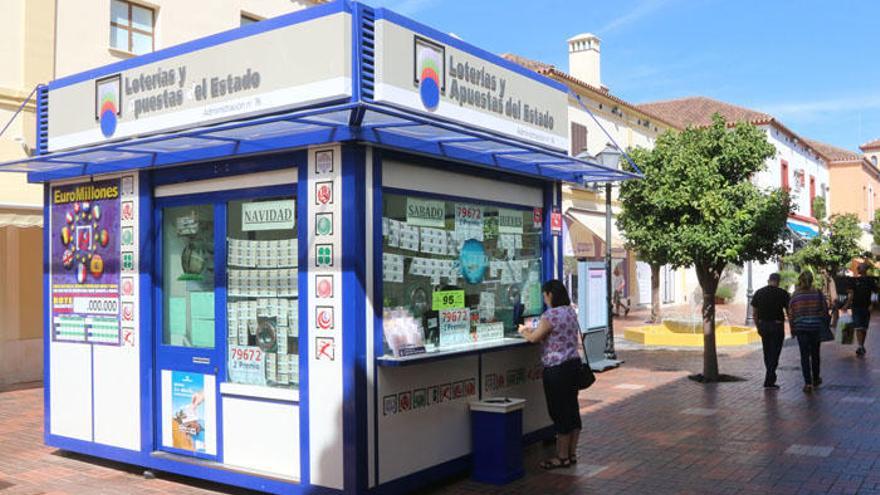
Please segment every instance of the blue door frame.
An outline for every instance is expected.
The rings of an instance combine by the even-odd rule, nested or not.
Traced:
[[[154,293],[154,382],[153,411],[155,420],[154,439],[155,449],[223,462],[222,398],[220,392],[220,384],[227,376],[227,303],[226,271],[227,201],[268,197],[298,196],[297,186],[281,185],[176,196],[156,199],[154,203],[153,223],[155,235],[154,242],[155,261],[153,265]],[[163,345],[164,291],[163,267],[164,257],[163,210],[168,207],[209,205],[213,207],[214,274],[214,349]],[[162,428],[166,427],[162,417],[162,370],[170,370],[215,375],[216,433],[216,455],[201,454],[162,446]]]

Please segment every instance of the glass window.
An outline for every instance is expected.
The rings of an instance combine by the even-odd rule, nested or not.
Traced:
[[[213,348],[215,319],[214,292],[214,224],[213,207],[209,205],[164,208],[163,213],[163,242],[162,246],[163,280],[163,344],[175,346]]]
[[[155,10],[120,0],[112,0],[111,4],[110,27],[110,47],[138,55],[153,52],[154,46]]]
[[[228,382],[292,388],[299,384],[298,353],[298,330],[297,235],[294,196],[233,201],[228,203],[227,246],[227,302]]]
[[[516,327],[521,317],[541,314],[543,302],[541,291],[541,230],[533,209],[505,208],[467,201],[449,201],[385,193],[383,197],[383,320],[386,353],[398,356],[414,353],[454,349],[467,344],[500,341],[507,337],[517,337]]]

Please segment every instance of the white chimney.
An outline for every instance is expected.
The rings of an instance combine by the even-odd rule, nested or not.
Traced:
[[[569,54],[569,74],[572,76],[598,88],[602,87],[600,73],[600,40],[596,35],[589,33],[584,33],[573,37],[568,40]]]

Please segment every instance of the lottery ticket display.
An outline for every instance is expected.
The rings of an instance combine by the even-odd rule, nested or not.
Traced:
[[[242,223],[234,219],[228,222],[227,253],[227,329],[229,382],[280,387],[295,387],[299,384],[298,353],[298,324],[299,320],[297,270],[298,248],[295,225],[281,222],[255,229],[243,230]],[[230,217],[240,215],[243,210],[254,209],[251,202],[232,202],[229,207]],[[277,200],[266,204],[285,204]]]
[[[427,352],[447,350],[460,346],[493,341],[516,336],[516,325],[521,317],[540,312],[542,308],[531,301],[533,293],[540,293],[541,251],[541,224],[534,222],[534,209],[501,208],[477,202],[436,200],[386,193],[383,197],[382,235],[383,239],[382,264],[385,342],[388,355],[401,356],[401,350],[413,345],[414,335],[424,339],[423,346]]]

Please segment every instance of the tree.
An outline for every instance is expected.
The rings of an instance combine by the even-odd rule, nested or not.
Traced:
[[[808,241],[801,249],[786,257],[786,262],[802,269],[806,269],[820,275],[817,279],[819,286],[824,286],[826,293],[830,292],[833,277],[861,253],[859,242],[862,232],[857,215],[849,213],[833,215],[829,220],[819,219],[819,234]]]
[[[873,214],[873,220],[870,225],[874,245],[880,245],[880,209],[876,209]]]
[[[619,198],[622,208],[617,217],[617,225],[622,231],[626,240],[626,248],[635,251],[639,259],[651,267],[651,323],[660,322],[660,268],[670,262],[669,249],[673,241],[667,237],[672,233],[667,227],[675,220],[664,216],[665,210],[659,206],[663,199],[654,193],[660,185],[654,182],[662,177],[663,155],[659,152],[650,151],[640,148],[631,151],[631,157],[640,167],[644,175],[644,179],[625,181],[621,184]],[[664,134],[658,138],[658,142],[671,139],[673,134]]]
[[[715,296],[724,268],[729,264],[741,265],[748,261],[763,262],[785,252],[782,236],[791,207],[787,192],[779,189],[763,191],[751,182],[754,175],[765,168],[765,161],[775,154],[775,149],[767,140],[765,133],[753,125],[740,123],[729,129],[725,120],[716,113],[710,126],[702,128],[690,127],[679,133],[668,133],[659,137],[648,161],[657,165],[649,167],[645,174],[657,174],[649,179],[651,204],[660,210],[650,216],[652,220],[662,220],[649,226],[667,242],[668,261],[675,267],[694,266],[703,294],[702,310],[704,345],[703,381],[713,382],[719,379],[715,333]]]

